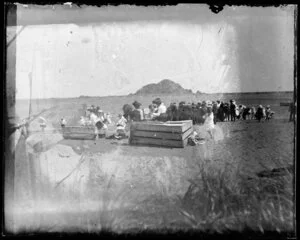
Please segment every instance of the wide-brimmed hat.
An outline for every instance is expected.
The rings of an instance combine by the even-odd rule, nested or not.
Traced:
[[[154,103],[158,105],[160,105],[162,102],[160,98],[157,98],[153,100],[152,103]]]
[[[135,100],[132,104],[133,106],[137,108],[141,106],[141,103],[140,103],[136,101]]]

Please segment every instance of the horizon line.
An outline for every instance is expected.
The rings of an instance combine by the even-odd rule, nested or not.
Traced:
[[[123,95],[115,95],[97,96],[93,96],[83,95],[71,97],[58,97],[40,98],[32,98],[32,100],[41,100],[60,99],[69,99],[88,98],[96,98],[115,97],[123,97],[134,96],[134,95],[138,96],[142,96],[143,95],[138,95],[135,93],[129,93],[131,94]],[[199,93],[205,95],[224,94],[228,94],[226,95],[233,94],[253,94],[276,93],[291,93],[295,91],[293,90],[289,90],[291,91],[262,91],[244,92],[225,92],[209,93],[201,92]],[[28,98],[15,98],[15,100],[31,100]],[[155,94],[149,93],[151,94],[143,94],[146,95],[161,95],[159,94]],[[196,91],[195,93],[189,94],[192,95],[198,95]],[[170,94],[160,94],[163,95],[172,95]],[[181,94],[184,95],[190,95],[188,94]]]

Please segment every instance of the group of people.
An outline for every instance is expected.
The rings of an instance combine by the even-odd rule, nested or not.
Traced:
[[[262,105],[256,106],[246,106],[242,104],[238,105],[235,100],[230,100],[229,102],[215,101],[205,101],[197,103],[189,103],[187,104],[183,101],[178,103],[171,103],[169,107],[166,107],[159,97],[152,101],[148,108],[141,109],[141,103],[134,101],[133,106],[126,104],[123,107],[124,116],[127,120],[136,121],[151,120],[166,121],[170,121],[193,120],[193,124],[204,124],[206,118],[212,111],[214,124],[218,121],[235,121],[241,119],[245,120],[250,119],[255,119],[260,121],[264,118],[267,122],[274,116],[275,112],[271,110],[270,105],[263,107]]]
[[[267,120],[268,121],[272,118],[275,113],[275,112],[271,110],[270,105],[268,105],[265,107],[261,106],[263,105],[258,105],[256,109],[255,106],[246,106],[242,104],[238,105],[235,101],[236,100],[230,100],[229,104],[225,102],[225,103],[218,101],[213,105],[213,110],[216,120],[223,121],[235,121],[241,119],[246,120],[255,119],[259,121],[259,122],[263,119]]]
[[[259,121],[263,120],[268,121],[274,116],[275,112],[271,110],[270,105],[263,107],[262,105],[254,106],[246,106],[242,104],[238,104],[233,99],[228,102],[219,101],[204,101],[196,103],[190,103],[187,104],[183,101],[178,104],[173,102],[167,108],[160,98],[155,98],[147,108],[142,108],[142,104],[135,100],[132,105],[126,104],[123,107],[123,113],[118,114],[118,119],[116,123],[116,129],[115,134],[110,137],[117,138],[121,138],[126,137],[126,127],[128,122],[135,121],[144,121],[155,120],[164,122],[165,121],[173,121],[192,120],[194,124],[204,124],[210,134],[215,124],[219,121],[225,121],[248,120],[255,119]],[[95,126],[95,132],[98,137],[102,130],[104,133],[108,127],[107,125],[112,123],[109,113],[104,113],[99,106],[91,106],[86,108],[85,116],[82,116],[79,122],[81,126]],[[62,127],[67,123],[63,118],[61,122]],[[295,112],[292,106],[290,108],[290,113]]]
[[[133,121],[154,120],[159,120],[164,116],[166,116],[167,110],[167,108],[160,98],[157,98],[152,101],[152,105],[151,103],[148,108],[141,108],[142,104],[137,101],[133,101],[132,105],[126,104],[123,107],[123,116],[128,120]]]

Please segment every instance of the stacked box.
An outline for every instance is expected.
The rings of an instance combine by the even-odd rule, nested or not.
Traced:
[[[158,122],[133,122],[130,127],[130,134],[129,143],[132,145],[139,145],[154,146],[176,148],[183,148],[187,143],[188,137],[192,134],[193,130],[193,124],[191,119],[186,121],[169,121],[164,123]]]
[[[95,139],[96,136],[95,131],[95,127],[93,126],[67,126],[63,128],[62,129],[63,137],[66,139],[80,139],[91,140]]]

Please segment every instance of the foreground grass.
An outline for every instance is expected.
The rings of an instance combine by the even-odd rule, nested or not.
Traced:
[[[227,165],[221,170],[217,170],[216,163],[203,161],[198,165],[199,173],[194,179],[189,179],[190,185],[184,197],[178,196],[178,206],[177,211],[182,215],[184,222],[188,224],[191,229],[196,229],[204,231],[223,232],[228,230],[233,231],[241,231],[248,229],[264,233],[266,231],[289,232],[294,232],[294,208],[293,173],[287,171],[281,176],[267,178],[251,177],[244,174],[237,168]]]

